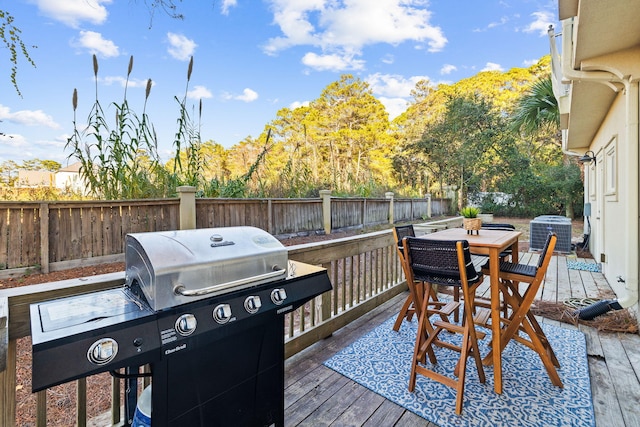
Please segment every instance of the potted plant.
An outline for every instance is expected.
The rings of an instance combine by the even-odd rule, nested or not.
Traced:
[[[463,222],[463,227],[467,232],[469,234],[473,234],[474,229],[478,235],[482,224],[482,220],[478,216],[480,213],[480,209],[472,206],[468,206],[461,209],[460,213],[464,217]]]
[[[494,218],[494,216],[492,213],[488,213],[482,212],[483,213],[479,213],[477,217],[481,219],[482,221],[482,223],[489,223],[493,222]]]

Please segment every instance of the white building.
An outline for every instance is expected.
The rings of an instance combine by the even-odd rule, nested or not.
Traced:
[[[585,220],[585,224],[590,224],[589,248],[618,297],[619,304],[624,308],[631,307],[638,311],[638,273],[640,261],[639,190],[639,130],[640,26],[637,21],[640,14],[640,0],[558,0],[559,17],[562,22],[561,37],[561,59],[555,50],[555,32],[550,29],[554,86],[554,91],[559,102],[563,135],[563,151],[585,158],[585,206],[590,214]]]
[[[81,177],[80,172],[81,162],[77,162],[60,169],[55,174],[55,186],[64,191],[73,191],[82,194],[86,194],[89,188]]]

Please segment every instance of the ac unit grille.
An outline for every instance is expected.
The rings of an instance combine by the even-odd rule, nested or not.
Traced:
[[[571,219],[566,217],[553,215],[545,215],[534,218],[530,223],[530,244],[529,246],[531,250],[543,250],[548,233],[553,231],[557,236],[555,251],[562,252],[571,252]]]

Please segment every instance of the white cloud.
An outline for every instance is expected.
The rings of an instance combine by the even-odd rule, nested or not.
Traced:
[[[398,75],[388,75],[378,73],[367,76],[366,80],[374,94],[383,96],[408,98],[411,96],[411,92],[419,81],[424,80],[429,80],[429,77],[425,76],[413,76],[408,78]]]
[[[63,152],[67,139],[58,138],[51,140],[34,140],[19,134],[12,134],[10,135],[0,135],[0,162],[10,160],[18,162],[28,159],[35,158],[59,161],[62,163],[67,159],[67,155]]]
[[[112,0],[34,0],[40,12],[44,15],[61,22],[73,28],[78,28],[80,23],[85,21],[97,25],[103,24],[107,20],[108,13],[104,5],[112,4]]]
[[[535,12],[530,15],[535,19],[522,31],[529,33],[534,32],[538,32],[540,36],[547,36],[548,26],[554,24],[553,13],[549,11],[542,11],[538,12]]]
[[[7,149],[13,148],[26,147],[27,145],[26,139],[22,135],[16,134],[0,134],[0,147],[3,147],[3,151]]]
[[[235,7],[237,5],[237,1],[235,0],[223,0],[222,5],[222,9],[221,13],[224,15],[228,15],[229,14],[229,10],[231,7]]]
[[[527,68],[532,66],[538,63],[539,61],[539,59],[532,59],[530,60],[524,60],[523,62],[523,66]]]
[[[351,56],[347,55],[343,56],[336,54],[320,55],[310,52],[303,56],[301,62],[308,67],[321,71],[326,70],[334,71],[355,70],[360,70],[364,68],[364,61],[362,60],[355,59]]]
[[[447,41],[441,29],[429,24],[431,13],[425,6],[426,2],[422,0],[352,0],[348,2],[331,2],[324,0],[270,0],[275,22],[280,28],[282,36],[271,38],[263,48],[268,55],[294,46],[305,45],[318,47],[323,52],[319,54],[306,53],[305,57],[310,66],[316,64],[320,69],[341,70],[346,69],[336,65],[326,64],[341,58],[350,58],[351,67],[356,64],[360,70],[364,65],[364,61],[352,59],[361,55],[362,47],[382,43],[396,45],[406,42],[412,42],[420,46],[426,44],[429,51],[434,52],[442,50]]]
[[[113,84],[117,84],[124,88],[126,84],[130,88],[140,88],[138,87],[146,88],[147,83],[147,79],[139,79],[129,78],[128,85],[126,77],[118,76],[108,76],[104,77],[99,77],[98,80],[99,83],[109,86]],[[152,81],[152,87],[156,83]]]
[[[257,100],[259,96],[258,93],[249,88],[245,88],[242,94],[238,95],[234,95],[229,93],[224,93],[223,98],[227,100],[237,100],[247,102],[251,102]]]
[[[454,65],[449,64],[445,64],[440,70],[440,74],[443,75],[447,75],[454,71],[457,71],[457,67]]]
[[[173,58],[184,61],[189,60],[194,53],[197,45],[194,41],[181,34],[180,34],[170,32],[166,34],[169,44],[168,52]]]
[[[294,110],[300,107],[308,107],[310,103],[308,102],[310,101],[295,101],[290,104],[289,107],[290,110]]]
[[[379,101],[384,105],[386,110],[389,115],[389,120],[393,120],[401,114],[407,109],[408,105],[408,100],[403,98],[394,98],[378,97]]]
[[[104,39],[100,33],[92,31],[80,31],[78,40],[72,41],[72,45],[75,47],[88,50],[91,53],[106,58],[119,56],[119,48],[110,40]]]
[[[381,60],[383,63],[388,64],[392,64],[395,62],[395,58],[393,55],[389,54],[386,54]]]
[[[503,71],[503,67],[499,64],[490,62],[487,62],[484,68],[480,70],[481,72],[484,71]]]
[[[245,88],[242,95],[237,95],[239,96],[234,97],[234,99],[246,102],[250,102],[254,101],[258,99],[258,93],[248,88]]]
[[[212,98],[212,94],[205,86],[197,85],[192,89],[192,90],[187,93],[187,97],[191,99],[205,99]]]
[[[388,75],[377,73],[368,76],[366,80],[374,94],[384,106],[389,115],[390,120],[392,120],[404,112],[412,99],[411,93],[415,88],[418,82],[424,80],[430,81],[429,76],[413,76],[408,78],[398,75]]]
[[[8,107],[0,105],[0,120],[22,125],[31,126],[42,126],[54,129],[59,129],[61,126],[55,122],[52,117],[41,110],[22,110],[12,113]]]
[[[503,17],[498,21],[489,23],[487,27],[489,29],[497,27],[504,25],[509,22],[509,19],[507,17]]]

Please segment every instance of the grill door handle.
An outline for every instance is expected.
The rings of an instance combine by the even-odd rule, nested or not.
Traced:
[[[179,284],[174,287],[174,293],[182,296],[191,297],[207,295],[215,292],[233,287],[249,284],[263,280],[274,278],[286,274],[287,269],[278,269],[271,272],[247,278],[237,280],[221,284],[198,289],[188,290],[183,284]],[[278,268],[277,266],[273,268]]]

